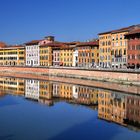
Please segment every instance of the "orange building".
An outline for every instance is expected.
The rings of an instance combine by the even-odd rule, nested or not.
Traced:
[[[97,41],[93,41],[95,42],[87,42],[79,43],[75,46],[78,48],[78,66],[86,67],[97,66],[99,65],[99,42]]]
[[[126,98],[125,94],[116,93],[112,91],[100,90],[99,89],[98,96],[98,117],[101,119],[105,119],[105,120],[114,122],[122,125],[127,125],[124,123],[124,119],[126,118]]]

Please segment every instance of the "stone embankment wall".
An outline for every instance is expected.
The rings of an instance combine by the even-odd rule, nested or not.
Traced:
[[[0,76],[8,77],[25,78],[41,80],[45,80],[57,82],[62,82],[71,84],[75,84],[87,86],[93,86],[93,87],[106,89],[118,91],[127,93],[140,94],[140,86],[135,86],[136,83],[136,85],[140,84],[139,80],[137,79],[139,75],[139,73],[133,72],[132,73],[128,72],[129,73],[111,72],[108,74],[106,74],[107,70],[106,72],[102,71],[96,71],[98,70],[92,71],[85,70],[83,73],[83,70],[76,70],[70,69],[72,70],[66,69],[47,68],[32,68],[14,67],[0,67]],[[116,74],[117,73],[119,76],[119,74],[123,76],[127,76],[128,79],[124,81],[125,80],[120,77],[121,79],[119,80],[119,78],[115,76],[115,78],[112,76]],[[102,82],[107,80],[108,79],[108,81],[112,81],[114,82]],[[94,79],[96,79],[98,80],[94,80],[92,79],[94,74]],[[134,76],[137,75],[136,79],[134,79]],[[127,81],[130,80],[129,77],[130,75],[131,81]],[[134,86],[130,86],[129,84],[133,85]],[[102,79],[107,79],[105,80],[100,80]],[[119,82],[115,82],[118,80]],[[112,73],[114,74],[112,75],[111,75]],[[110,80],[108,78],[110,77]]]
[[[15,73],[35,74],[40,75],[64,77],[71,78],[85,79],[90,80],[95,80],[113,82],[124,84],[129,84],[140,85],[140,72],[132,71],[121,71],[115,70],[117,71],[109,70],[91,70],[85,69],[67,68],[57,68],[51,67],[47,68],[35,67],[0,67],[0,72],[4,72],[4,73],[8,72]]]

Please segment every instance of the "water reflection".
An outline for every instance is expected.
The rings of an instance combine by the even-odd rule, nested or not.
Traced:
[[[127,126],[127,127],[136,131],[138,131],[140,127],[140,96],[136,95],[123,93],[107,90],[99,89],[97,88],[78,85],[74,85],[72,84],[48,81],[42,81],[30,79],[11,78],[5,77],[0,77],[0,97],[2,98],[4,95],[9,94],[23,96],[27,99],[33,100],[46,105],[51,106],[60,101],[65,101],[69,103],[85,105],[93,109],[98,109],[98,118],[101,119],[119,124],[123,126]]]

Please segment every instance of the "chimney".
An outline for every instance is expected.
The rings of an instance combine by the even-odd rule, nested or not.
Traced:
[[[52,42],[56,39],[55,38],[54,36],[48,36],[44,38],[47,39],[45,40]]]

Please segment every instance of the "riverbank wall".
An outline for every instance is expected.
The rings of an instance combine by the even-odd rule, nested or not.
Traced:
[[[140,71],[128,70],[118,70],[100,69],[86,69],[74,68],[50,67],[45,67],[47,68],[41,67],[0,67],[0,72],[7,73],[16,73],[21,74],[19,73],[26,74],[32,74],[37,75],[52,76],[61,77],[72,78],[88,80],[92,80],[99,81],[116,83],[132,85],[140,85]]]

